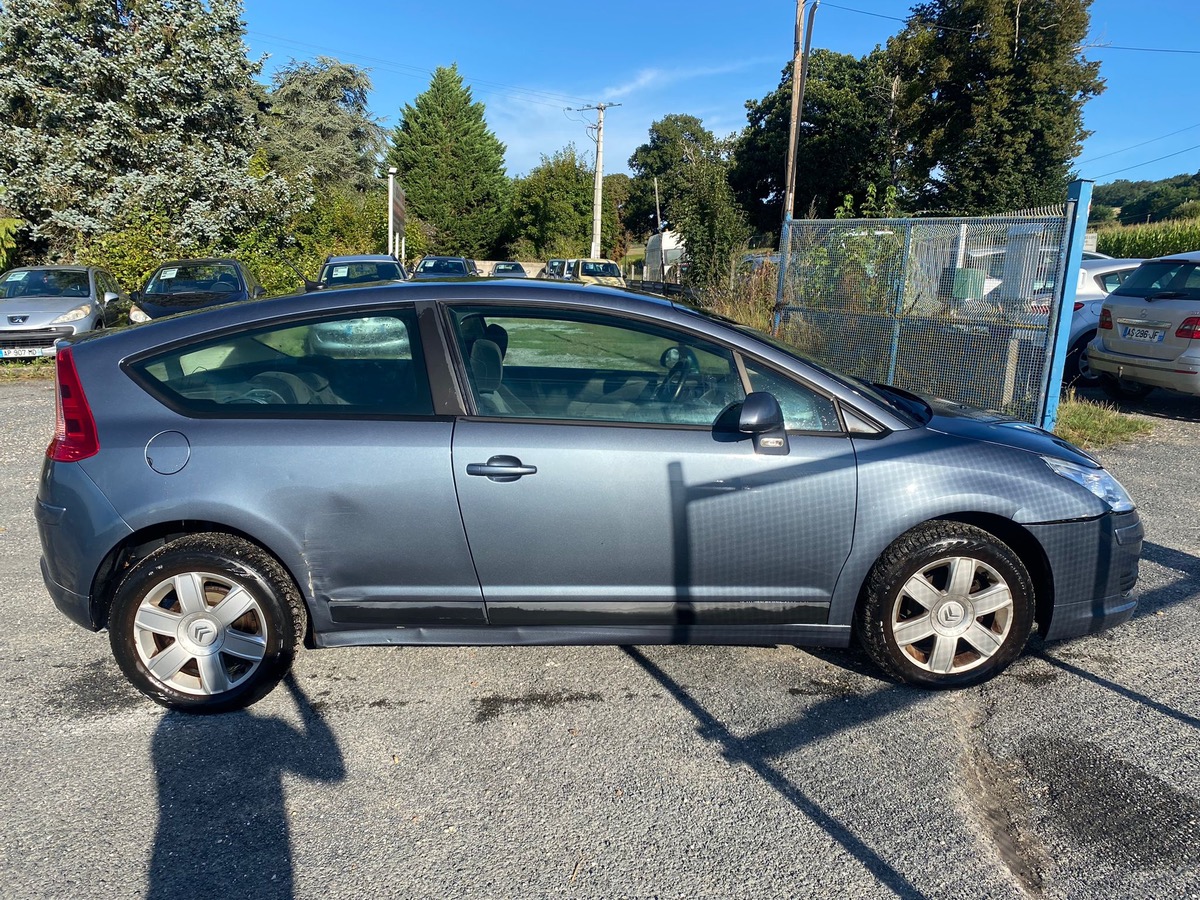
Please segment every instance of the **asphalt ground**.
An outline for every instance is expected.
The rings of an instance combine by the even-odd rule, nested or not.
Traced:
[[[1156,421],[1153,436],[1101,456],[1139,502],[1148,529],[1135,619],[1103,635],[1043,646],[1037,638],[1011,670],[981,688],[932,694],[887,683],[857,653],[775,648],[641,648],[351,649],[302,652],[291,680],[248,711],[210,718],[167,713],[127,686],[111,658],[107,638],[78,629],[55,610],[40,580],[32,503],[53,416],[50,382],[0,384],[0,715],[0,896],[7,898],[567,897],[760,898],[783,897],[1200,897],[1200,530],[1197,525],[1200,402],[1160,394],[1137,407]]]

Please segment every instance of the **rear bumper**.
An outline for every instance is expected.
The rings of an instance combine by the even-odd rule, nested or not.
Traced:
[[[1200,396],[1200,358],[1187,353],[1173,360],[1158,360],[1118,353],[1102,348],[1100,341],[1094,341],[1088,348],[1088,363],[1092,370],[1141,383]]]
[[[50,594],[55,606],[69,619],[79,625],[92,631],[99,631],[99,626],[93,619],[93,610],[89,597],[77,594],[60,585],[50,576],[46,560],[43,556],[40,560],[40,566],[43,580]]]
[[[1030,530],[1042,544],[1047,553],[1054,584],[1054,602],[1047,621],[1038,620],[1046,640],[1053,640],[1074,637],[1107,629],[1128,620],[1134,613],[1137,603],[1132,594],[1137,579],[1144,529],[1136,510],[1125,513],[1110,513],[1098,519],[1031,526]]]

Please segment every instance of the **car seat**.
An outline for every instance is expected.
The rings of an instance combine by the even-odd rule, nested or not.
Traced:
[[[479,338],[471,346],[470,367],[481,414],[514,417],[533,417],[535,412],[503,385],[503,357],[499,346],[493,341]]]

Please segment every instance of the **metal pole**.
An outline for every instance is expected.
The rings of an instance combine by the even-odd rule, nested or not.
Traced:
[[[1048,323],[1054,338],[1047,342],[1048,357],[1045,365],[1038,411],[1041,427],[1052,431],[1056,423],[1062,380],[1079,277],[1080,265],[1092,195],[1093,182],[1089,180],[1076,180],[1069,184],[1064,226],[1065,230],[1064,252],[1065,264],[1059,267],[1063,277],[1055,290],[1057,307],[1052,306]]]
[[[394,253],[395,239],[394,214],[394,200],[395,178],[397,171],[397,167],[390,167],[388,170],[388,253]]]

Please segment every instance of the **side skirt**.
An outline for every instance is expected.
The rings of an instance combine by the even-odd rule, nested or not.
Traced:
[[[314,646],[324,648],[355,646],[406,645],[457,646],[572,645],[654,645],[677,644],[767,646],[778,644],[817,647],[846,647],[850,644],[851,630],[849,626],[799,624],[750,627],[687,625],[653,626],[569,626],[399,627],[370,628],[318,633],[314,635]]]

